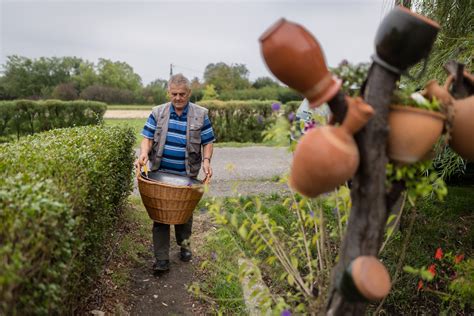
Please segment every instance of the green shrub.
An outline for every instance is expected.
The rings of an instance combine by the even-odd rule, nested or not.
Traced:
[[[24,135],[32,134],[58,128],[89,125],[93,125],[102,122],[106,107],[104,103],[85,101],[68,101],[50,100],[42,101],[20,100],[14,101],[0,101],[0,141],[7,141],[11,136],[16,135],[17,139]]]
[[[0,300],[0,314],[33,314],[37,315],[71,313],[102,266],[104,258],[102,253],[104,241],[112,232],[119,207],[131,190],[131,170],[133,159],[134,134],[131,129],[95,126],[59,129],[26,137],[17,142],[0,145],[0,172],[3,176],[0,182]]]
[[[216,100],[199,101],[199,105],[203,106],[209,109],[209,115],[218,142],[254,142],[258,143],[263,141],[262,133],[269,125],[274,123],[276,117],[273,113],[271,104],[278,103],[278,101],[267,100],[267,101],[250,100],[246,101],[229,101],[225,102]],[[284,107],[285,112],[291,112],[295,108],[293,104],[291,107]],[[296,102],[294,104],[298,104],[301,102]]]

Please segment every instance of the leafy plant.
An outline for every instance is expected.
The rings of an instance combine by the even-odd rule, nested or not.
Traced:
[[[453,308],[455,304],[459,304],[463,309],[474,302],[474,260],[464,260],[464,254],[458,254],[456,255],[451,252],[444,253],[441,248],[437,248],[432,262],[427,268],[423,267],[418,269],[408,266],[403,267],[405,272],[420,276],[417,286],[417,290],[432,293],[440,297],[444,303],[447,310]]]
[[[435,111],[439,112],[441,109],[441,105],[439,101],[434,97],[431,101],[423,97],[420,93],[416,92],[412,89],[408,88],[399,89],[394,92],[392,99],[392,104],[394,104],[413,107],[431,111]]]

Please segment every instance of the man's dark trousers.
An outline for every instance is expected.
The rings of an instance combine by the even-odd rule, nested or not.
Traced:
[[[156,260],[169,260],[170,236],[170,225],[154,222],[152,232],[153,230],[153,235],[154,253]],[[189,245],[192,229],[193,215],[186,224],[175,225],[175,235],[177,244],[184,248],[189,249]]]

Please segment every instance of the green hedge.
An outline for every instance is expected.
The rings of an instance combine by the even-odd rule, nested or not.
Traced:
[[[18,140],[21,136],[58,128],[89,125],[93,125],[102,122],[106,107],[105,103],[85,101],[69,101],[49,100],[43,101],[21,100],[13,101],[0,101],[0,141],[8,141],[12,136],[16,136]]]
[[[272,104],[276,103],[280,104],[279,102],[270,100],[264,101],[251,100],[247,101],[229,101],[207,100],[198,102],[198,104],[209,109],[209,115],[216,136],[217,142],[254,142],[258,143],[263,141],[262,132],[269,126],[274,123],[276,116],[272,109]],[[296,110],[301,101],[291,101],[288,106],[282,106],[285,115]]]
[[[105,241],[112,233],[121,204],[131,191],[131,171],[133,156],[134,132],[128,128],[94,126],[60,129],[25,137],[17,142],[0,145],[0,242],[0,315],[30,315],[71,314],[102,267],[104,261],[103,246]]]

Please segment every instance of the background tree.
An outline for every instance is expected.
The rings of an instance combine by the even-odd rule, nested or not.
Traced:
[[[275,81],[271,78],[267,76],[263,76],[265,77],[260,77],[255,80],[252,84],[252,87],[258,89],[266,87],[277,87],[279,86],[278,82]]]
[[[474,71],[474,9],[472,0],[440,0],[436,1],[426,0],[411,1],[412,9],[419,13],[436,21],[442,25],[442,27],[438,35],[431,53],[427,69],[423,77],[423,81],[434,78],[443,83],[447,75],[442,66],[449,60],[455,60],[466,65],[466,70]],[[421,69],[421,65],[417,65],[417,70]]]
[[[97,73],[96,73],[94,64],[92,62],[86,61],[81,60],[81,61],[77,68],[75,68],[75,72],[71,80],[74,82],[75,86],[78,90],[80,92],[86,88],[95,84],[98,84],[99,80]]]
[[[128,90],[134,92],[138,90],[142,85],[140,76],[134,72],[131,66],[124,62],[114,62],[107,59],[100,58],[97,66],[98,80],[101,85],[121,89]]]
[[[191,80],[191,101],[193,102],[197,102],[203,98],[204,93],[203,89],[203,85],[200,83],[199,78],[195,77]]]
[[[204,91],[203,100],[214,100],[218,98],[218,95],[213,84],[209,84],[211,85],[207,85]]]
[[[214,64],[214,63],[207,65],[204,74],[204,80],[206,85],[213,84],[218,94],[224,91],[249,88],[250,87],[250,83],[248,79],[249,72],[244,64],[236,64],[228,65],[222,62]]]
[[[156,79],[156,80],[150,83],[143,89],[142,94],[144,98],[145,103],[152,104],[161,104],[166,102],[167,100],[167,81],[162,79]]]

